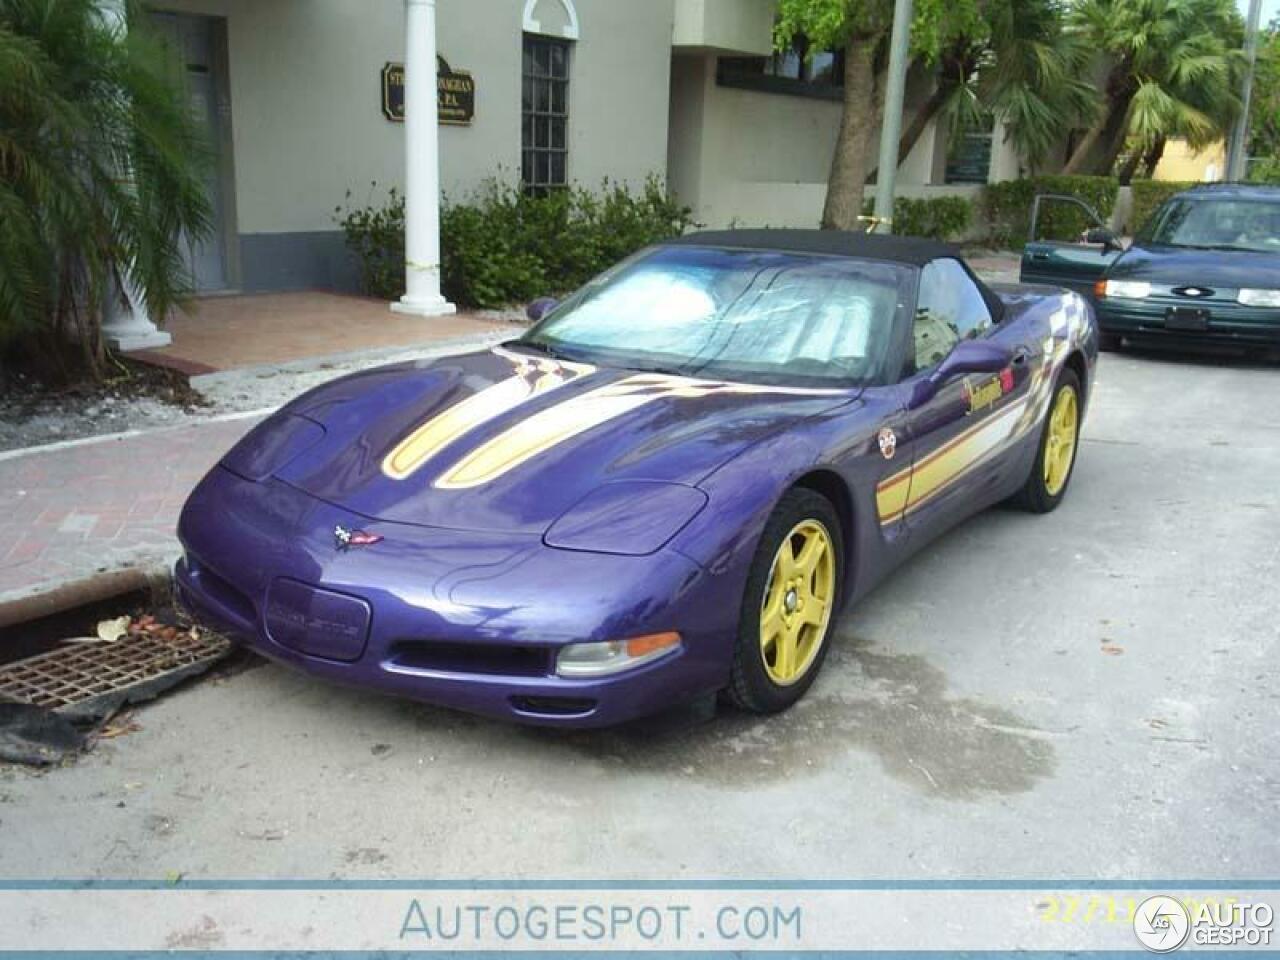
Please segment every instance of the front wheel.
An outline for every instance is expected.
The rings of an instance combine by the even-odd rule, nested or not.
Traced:
[[[813,491],[798,488],[786,492],[768,520],[750,568],[741,610],[728,696],[739,708],[755,713],[779,713],[799,700],[815,680],[826,654],[839,597],[843,568],[843,548],[839,519],[830,501]]]
[[[1016,504],[1034,513],[1047,513],[1056,508],[1063,499],[1074,468],[1078,446],[1082,405],[1080,379],[1070,368],[1063,370],[1057,381],[1043,429],[1035,463],[1022,489],[1014,498]]]

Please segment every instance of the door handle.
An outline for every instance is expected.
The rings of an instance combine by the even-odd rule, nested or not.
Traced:
[[[1050,258],[1050,254],[1043,252],[1033,252],[1031,258],[1036,261],[1048,261]]]

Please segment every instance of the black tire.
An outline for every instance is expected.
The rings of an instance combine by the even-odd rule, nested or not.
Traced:
[[[1116,352],[1120,350],[1122,346],[1122,338],[1119,334],[1100,332],[1099,339],[1099,349],[1103,352]]]
[[[1079,432],[1083,407],[1083,399],[1079,377],[1072,369],[1068,368],[1063,370],[1055,383],[1039,441],[1036,458],[1023,487],[1012,499],[1015,505],[1030,512],[1040,514],[1047,513],[1057,508],[1064,498],[1069,487],[1079,453]],[[1064,389],[1075,391],[1077,406],[1077,418],[1072,456],[1065,479],[1056,494],[1050,492],[1045,480],[1044,465],[1050,433],[1050,419]]]
[[[794,487],[783,495],[767,522],[751,564],[742,602],[729,686],[726,691],[729,700],[742,710],[763,714],[782,712],[796,703],[814,682],[826,657],[840,604],[840,593],[844,571],[844,548],[839,517],[830,501],[813,491]],[[827,619],[816,650],[803,674],[786,685],[775,682],[768,672],[760,637],[762,609],[775,557],[785,538],[805,521],[815,521],[824,528],[834,549],[834,590]]]

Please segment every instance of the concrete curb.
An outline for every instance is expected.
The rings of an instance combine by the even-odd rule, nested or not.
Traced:
[[[29,588],[0,595],[0,629],[35,620],[81,606],[141,590],[148,590],[154,593],[167,592],[173,560],[151,558],[126,567],[98,572],[83,578],[34,584]]]
[[[486,347],[518,336],[523,330],[513,325],[511,329],[497,329],[492,333],[477,334],[437,341],[428,341],[418,345],[405,345],[386,347],[313,357],[292,361],[251,366],[191,376],[189,380],[191,387],[202,392],[211,388],[226,388],[242,381],[251,381],[281,375],[291,375],[313,372],[331,367],[370,366],[382,361],[412,356],[437,357]]]

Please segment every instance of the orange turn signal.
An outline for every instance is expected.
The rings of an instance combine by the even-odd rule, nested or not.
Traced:
[[[634,658],[648,655],[680,645],[681,637],[678,632],[664,632],[640,636],[629,639],[625,642],[628,656]]]
[[[1093,286],[1093,291],[1096,298],[1104,298],[1106,295],[1106,290],[1107,282],[1103,279],[1098,279]]]

